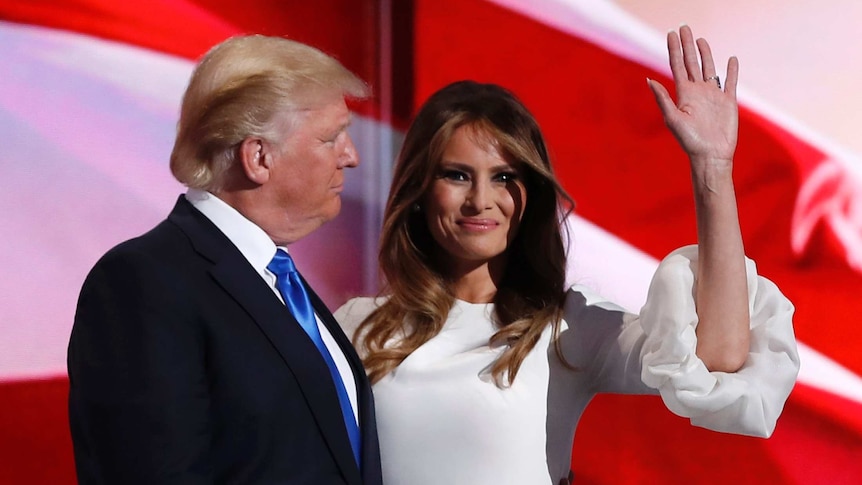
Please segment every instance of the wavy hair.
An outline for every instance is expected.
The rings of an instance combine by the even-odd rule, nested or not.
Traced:
[[[176,179],[187,186],[213,192],[221,188],[225,174],[237,161],[239,144],[247,137],[255,135],[280,146],[284,135],[273,122],[276,114],[310,108],[334,95],[361,100],[369,95],[369,87],[335,59],[313,47],[283,38],[257,35],[231,37],[208,51],[195,68],[183,98],[177,135],[170,159],[171,170]]]
[[[364,363],[373,384],[389,373],[417,348],[440,332],[454,303],[454,296],[447,283],[443,259],[434,257],[436,244],[421,213],[412,209],[428,192],[449,141],[458,127],[469,126],[494,141],[507,157],[523,169],[527,201],[519,228],[508,250],[507,265],[493,301],[498,331],[490,338],[489,346],[508,346],[492,366],[491,372],[497,386],[511,385],[524,359],[550,323],[557,339],[565,296],[565,250],[560,222],[575,206],[554,176],[545,142],[535,118],[511,92],[497,85],[460,80],[436,92],[423,105],[409,129],[397,160],[389,196],[385,210],[379,254],[379,263],[389,298],[361,323],[353,342],[366,351]]]

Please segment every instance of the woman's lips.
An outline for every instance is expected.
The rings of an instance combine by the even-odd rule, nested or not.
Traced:
[[[488,230],[496,228],[499,224],[498,222],[492,219],[473,219],[470,218],[466,219],[461,219],[456,222],[461,227],[468,230],[481,231]]]

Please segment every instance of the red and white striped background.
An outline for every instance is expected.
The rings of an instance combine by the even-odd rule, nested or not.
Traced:
[[[270,1],[168,0],[117,2],[106,0],[0,0],[0,131],[2,135],[0,199],[0,483],[75,483],[66,412],[65,350],[78,291],[88,268],[114,243],[143,232],[164,217],[180,189],[166,168],[179,101],[195,59],[226,36],[249,32],[283,35],[310,43],[332,53],[375,87],[376,99],[356,105],[355,133],[364,164],[349,176],[344,211],[338,219],[299,245],[305,272],[333,308],[352,295],[374,290],[373,249],[392,151],[413,110],[434,90],[453,80],[467,78],[500,83],[515,91],[536,114],[547,136],[560,178],[578,203],[569,275],[637,310],[656,259],[694,238],[694,220],[686,163],[662,122],[643,78],[650,77],[668,82],[662,31],[683,21],[703,20],[720,56],[725,52],[717,38],[732,43],[746,25],[713,7],[696,8],[670,0],[653,2],[661,12],[632,1],[540,0],[414,0],[410,2],[367,0]],[[774,281],[796,305],[795,329],[801,344],[802,372],[771,440],[724,435],[697,429],[667,411],[656,397],[601,396],[590,406],[577,433],[572,462],[580,483],[755,483],[827,484],[862,483],[862,333],[857,328],[862,302],[862,145],[854,146],[839,116],[814,116],[808,104],[858,106],[862,98],[833,80],[862,72],[851,62],[832,64],[828,72],[810,72],[812,44],[836,42],[838,30],[819,25],[823,36],[789,44],[782,41],[781,26],[789,25],[786,4],[782,19],[734,1],[720,3],[744,20],[762,21],[742,46],[775,52],[768,65],[751,66],[742,50],[741,127],[735,174],[746,249],[762,273]],[[782,101],[794,84],[785,77],[771,89],[764,69],[786,64],[802,69],[801,76],[822,79],[822,85],[797,85],[796,104]],[[826,7],[801,0],[790,3],[797,17],[821,18]],[[862,11],[847,0],[832,15],[848,26]]]

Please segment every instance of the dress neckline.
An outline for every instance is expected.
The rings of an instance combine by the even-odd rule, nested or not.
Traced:
[[[454,302],[454,306],[461,307],[467,309],[471,308],[474,309],[484,309],[489,307],[493,307],[494,303],[492,302],[479,303],[475,303],[464,300],[455,297]]]

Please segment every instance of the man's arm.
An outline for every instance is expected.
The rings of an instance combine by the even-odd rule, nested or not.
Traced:
[[[143,253],[126,250],[114,250],[99,262],[87,278],[80,295],[69,346],[68,367],[70,382],[69,410],[79,483],[209,483],[212,471],[208,457],[211,431],[208,413],[209,401],[205,367],[204,336],[193,305],[194,300],[181,275],[161,262]]]

